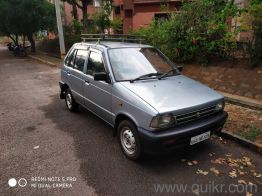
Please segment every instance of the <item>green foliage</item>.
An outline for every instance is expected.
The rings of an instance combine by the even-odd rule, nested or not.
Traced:
[[[113,29],[115,33],[122,33],[123,25],[123,23],[121,19],[117,18],[116,18],[111,21],[111,25],[110,25],[112,29]]]
[[[97,12],[92,15],[92,18],[96,27],[98,31],[98,33],[104,33],[105,30],[109,28],[111,23],[109,18],[112,10],[112,4],[113,0],[104,0],[103,2],[103,6],[102,10]]]
[[[259,65],[260,62],[261,64],[262,56],[262,2],[260,1],[253,2],[255,1],[253,1],[249,7],[248,9],[248,13],[252,16],[252,28],[254,35],[254,39],[251,41],[249,49],[251,60],[251,66],[253,67]]]
[[[88,5],[89,5],[94,1],[90,0],[61,0],[68,3],[72,5],[73,9],[73,13],[72,13],[74,17],[74,19],[76,19],[77,21],[78,17],[77,12],[77,8],[79,8],[82,12],[82,17],[83,17],[82,21],[83,31],[87,32],[88,28],[87,29],[88,25],[88,14],[87,9]]]
[[[97,12],[93,14],[92,17],[93,20],[96,27],[98,31],[98,33],[104,33],[104,30],[107,29],[110,25],[110,20],[106,13],[104,12]]]
[[[239,135],[243,137],[248,140],[253,141],[253,142],[260,137],[262,137],[262,129],[260,128],[255,127],[251,125],[248,125],[245,129],[241,130],[240,129]]]
[[[215,56],[219,56],[226,57],[231,55],[231,51],[235,48],[236,44],[233,38],[236,32],[232,32],[227,22],[227,18],[236,16],[239,11],[232,1],[216,0],[218,1],[206,0],[197,0],[195,1],[184,1],[182,5],[182,11],[174,13],[169,20],[163,21],[153,21],[148,28],[141,29],[135,33],[146,36],[148,42],[159,48],[173,60],[178,61],[189,61],[196,60],[203,64],[207,64],[210,59]]]
[[[0,0],[0,31],[4,33],[5,35],[9,36],[10,34],[21,35],[25,35],[32,34],[40,30],[53,29],[55,25],[55,10],[53,5],[44,0]]]
[[[75,34],[81,34],[82,30],[83,32],[83,27],[82,23],[77,20],[74,19],[72,22],[72,27],[74,35]]]
[[[37,47],[37,49],[43,52],[45,52],[51,55],[55,56],[60,57],[60,53],[59,40],[60,39],[56,38],[51,40],[45,39],[44,39],[38,42]]]
[[[45,30],[49,29],[50,30],[54,29],[55,23],[55,11],[54,6],[45,0],[0,0],[0,32],[5,35],[10,37],[17,45],[18,41],[18,35],[28,36],[27,37],[31,44],[31,51],[35,53],[35,40],[34,42],[33,34],[41,30]]]

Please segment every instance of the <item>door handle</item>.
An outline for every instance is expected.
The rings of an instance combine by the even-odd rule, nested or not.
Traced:
[[[89,80],[85,80],[85,84],[89,85],[90,83],[90,81]]]
[[[66,70],[68,71],[66,71],[67,75],[71,75],[70,71]]]

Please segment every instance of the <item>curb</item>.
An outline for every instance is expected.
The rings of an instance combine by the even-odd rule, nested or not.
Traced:
[[[41,62],[49,65],[53,67],[58,67],[59,65],[50,61],[45,60],[41,58],[31,55],[26,55],[29,57],[33,59]]]
[[[243,146],[247,147],[254,151],[259,153],[262,154],[262,145],[254,142],[252,142],[242,137],[237,135],[224,130],[222,130],[218,135],[222,136],[224,138],[229,139],[235,141]]]
[[[230,103],[241,106],[251,108],[249,109],[253,109],[257,110],[262,111],[262,102],[249,98],[241,96],[231,94],[219,91],[225,98],[225,102],[226,100],[229,104]]]

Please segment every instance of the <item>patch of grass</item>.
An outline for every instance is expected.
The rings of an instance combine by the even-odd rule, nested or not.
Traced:
[[[262,129],[260,128],[259,128],[252,126],[249,125],[245,128],[247,129],[244,129],[240,130],[238,134],[242,137],[244,137],[246,139],[255,142],[258,137],[262,136]]]

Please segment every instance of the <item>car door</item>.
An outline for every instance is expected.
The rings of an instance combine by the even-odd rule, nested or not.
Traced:
[[[84,67],[87,62],[88,54],[89,53],[87,49],[77,49],[77,50],[75,53],[75,58],[73,64],[73,69],[71,69],[71,91],[73,94],[74,99],[79,103],[82,104],[84,104],[83,95],[84,95],[83,90],[84,79],[83,78],[83,73]]]
[[[111,124],[113,124],[112,101],[112,94],[111,96],[112,89],[112,85],[106,82],[102,81],[95,81],[93,75],[94,77],[94,73],[101,72],[107,72],[102,53],[100,50],[92,49],[90,49],[89,57],[88,59],[86,73],[84,76],[84,86],[83,84],[84,94],[85,99],[84,102],[85,106],[90,110],[106,121]]]
[[[64,62],[64,65],[61,70],[61,77],[62,81],[66,83],[70,88],[72,87],[71,74],[73,68],[75,57],[76,51],[78,50],[74,49],[71,49]]]

